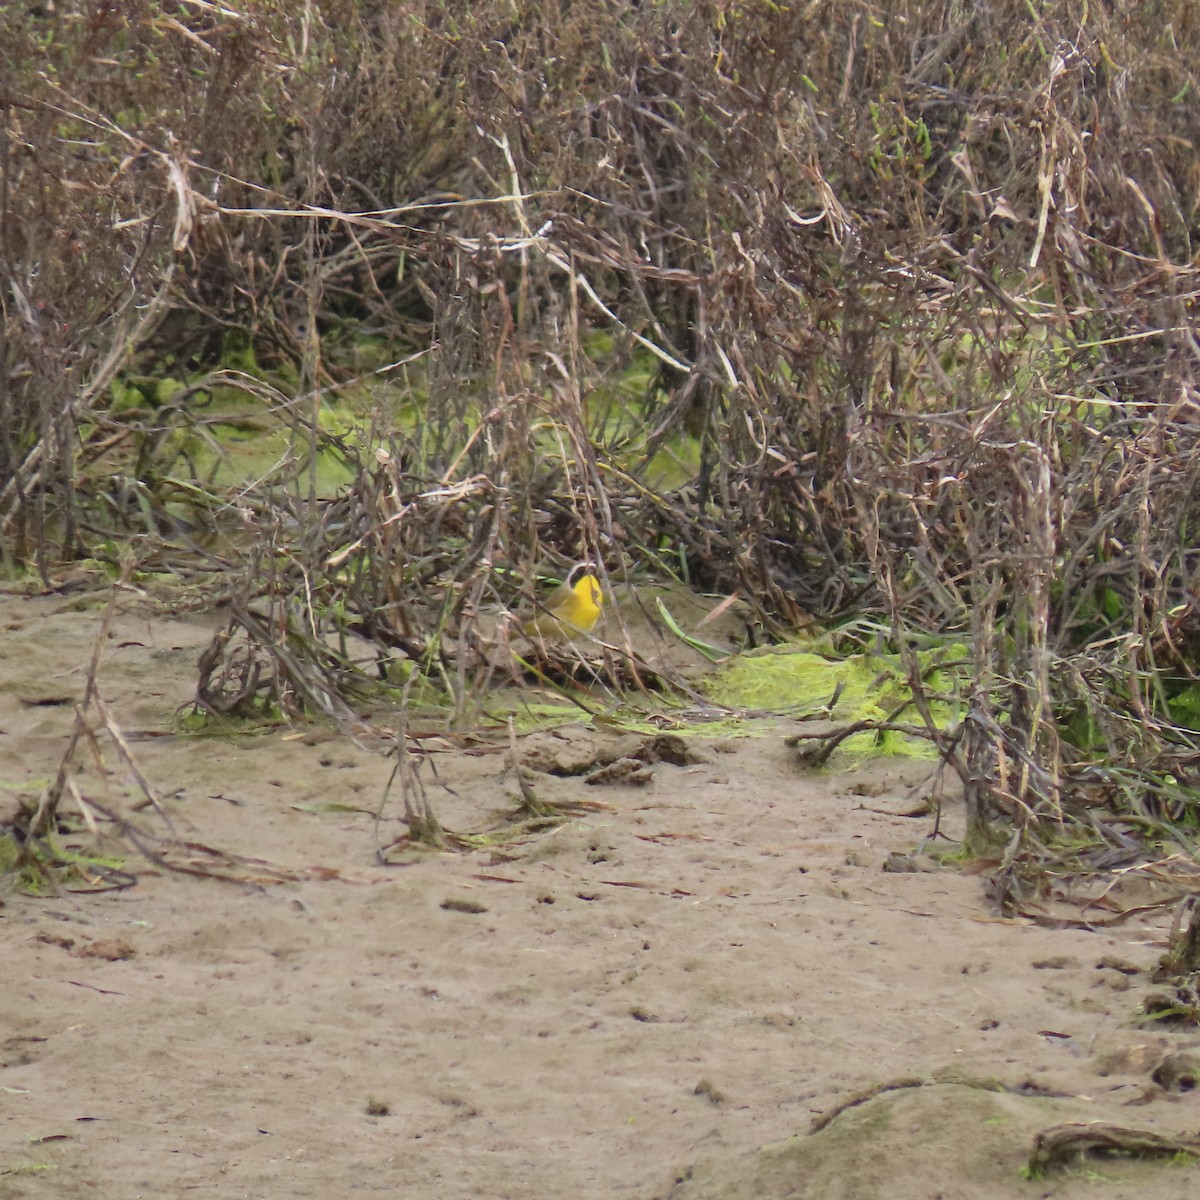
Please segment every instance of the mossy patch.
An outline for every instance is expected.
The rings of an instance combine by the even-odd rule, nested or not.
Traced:
[[[911,695],[903,665],[897,655],[864,654],[832,659],[793,644],[748,652],[727,661],[705,681],[704,690],[716,702],[737,709],[803,715],[821,714],[838,723],[893,720],[920,725],[920,717],[912,707],[894,716]],[[840,753],[853,756],[878,755],[934,756],[935,751],[928,742],[891,732],[867,731],[847,739]],[[953,692],[953,678],[941,678],[931,651],[921,653],[920,660],[930,692]],[[944,726],[957,719],[950,703],[940,701],[932,706],[935,719]],[[945,650],[936,653],[947,659]]]

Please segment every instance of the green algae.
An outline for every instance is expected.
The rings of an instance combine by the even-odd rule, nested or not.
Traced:
[[[858,721],[898,721],[908,724],[921,724],[917,711],[905,706],[912,699],[907,674],[898,655],[871,653],[832,659],[796,643],[747,652],[726,661],[705,681],[704,691],[715,703],[744,712],[815,716],[843,725]],[[936,751],[928,741],[893,731],[868,730],[847,739],[838,753],[855,757],[873,755],[936,756]],[[951,658],[961,659],[961,647],[948,646],[936,651],[921,652],[918,656],[927,689],[932,694],[954,693],[954,668],[937,664]],[[958,704],[944,698],[930,705],[935,721],[944,728],[958,720]]]

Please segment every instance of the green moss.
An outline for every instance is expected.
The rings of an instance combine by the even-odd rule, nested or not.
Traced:
[[[15,873],[17,890],[28,896],[56,895],[60,884],[68,888],[76,882],[88,887],[94,886],[96,874],[123,869],[124,859],[95,852],[77,852],[64,847],[52,835],[43,840],[29,840],[22,844],[9,834],[0,838],[0,874]]]
[[[37,1162],[32,1162],[8,1167],[0,1167],[0,1175],[23,1176],[33,1176],[57,1170],[56,1165]]]
[[[1,835],[0,840],[0,875],[12,870],[18,859],[20,851],[20,847],[13,835]]]
[[[252,716],[241,717],[228,714],[217,715],[195,708],[179,713],[172,723],[174,732],[200,737],[233,739],[270,733],[277,729],[282,719],[282,714],[276,706],[271,705],[262,713]]]
[[[727,661],[705,683],[705,692],[717,702],[732,708],[813,714],[826,707],[837,692],[839,696],[828,718],[840,723],[888,719],[911,694],[898,656],[867,654],[832,659],[794,644],[750,652]],[[870,731],[848,738],[841,751],[850,754],[933,756],[933,747],[923,739],[913,739],[899,733]],[[940,678],[930,651],[919,656],[931,691],[943,691],[954,681]],[[956,719],[947,704],[934,705],[934,715],[941,725]],[[920,717],[912,708],[896,719],[905,723],[920,724]]]

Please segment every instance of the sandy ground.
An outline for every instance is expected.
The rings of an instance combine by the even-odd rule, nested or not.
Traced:
[[[575,777],[539,781],[543,800],[600,802],[603,807],[522,843],[381,867],[374,851],[404,832],[394,800],[375,823],[391,764],[324,729],[280,730],[231,742],[165,733],[194,688],[195,662],[216,618],[167,621],[124,614],[115,623],[101,672],[101,692],[186,846],[173,861],[209,871],[208,846],[262,861],[232,864],[241,884],[164,870],[125,852],[137,885],[115,892],[30,898],[0,883],[0,1198],[173,1197],[663,1198],[800,1197],[970,1200],[1085,1196],[1182,1199],[1200,1190],[1197,1166],[1102,1160],[1032,1181],[1021,1177],[1036,1132],[1063,1122],[1104,1122],[1162,1133],[1200,1129],[1200,1092],[1164,1092],[1150,1077],[1165,1055],[1197,1044],[1193,1036],[1140,1030],[1135,1019],[1170,918],[1152,913],[1103,932],[1058,931],[990,916],[979,876],[958,871],[884,872],[888,855],[913,851],[931,820],[904,816],[927,767],[893,760],[844,773],[801,774],[790,761],[785,724],[707,747],[692,766],[656,765],[649,785],[587,788]],[[0,821],[55,775],[101,617],[95,602],[0,596]],[[422,774],[439,817],[450,827],[481,829],[515,794],[500,752],[469,753],[433,738]],[[103,734],[104,774],[86,747],[76,779],[83,797],[130,813],[142,794]],[[576,748],[609,736],[576,728],[557,739]],[[153,810],[135,818],[157,836],[168,831]]]

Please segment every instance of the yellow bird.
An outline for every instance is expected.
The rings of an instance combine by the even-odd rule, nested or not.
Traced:
[[[522,623],[521,630],[526,636],[540,638],[567,636],[591,631],[600,617],[603,603],[603,595],[594,564],[585,561],[575,564],[571,569],[565,582],[555,589],[539,608],[538,615]]]

